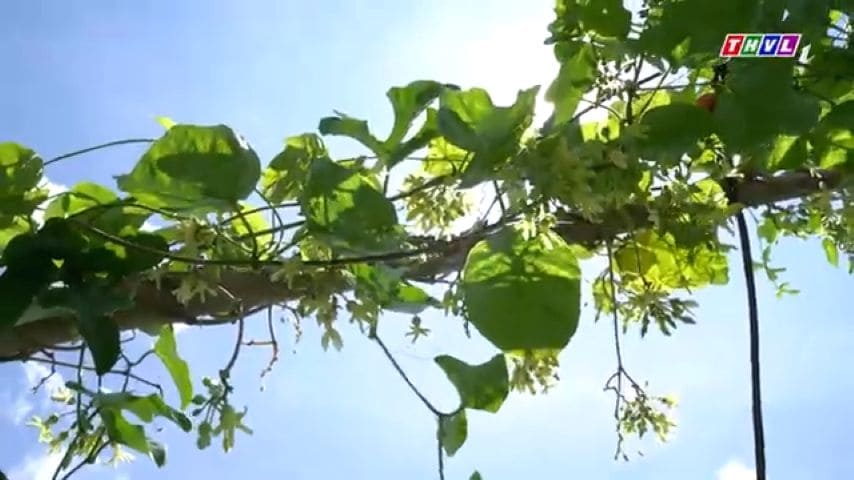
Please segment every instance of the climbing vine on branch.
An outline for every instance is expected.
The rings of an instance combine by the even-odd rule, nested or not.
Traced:
[[[754,266],[784,293],[791,291],[772,262],[773,245],[783,236],[817,237],[833,266],[846,259],[854,271],[854,204],[851,200],[854,136],[854,52],[851,45],[851,1],[646,0],[639,11],[630,11],[618,0],[558,0],[547,38],[561,69],[548,86],[524,86],[510,105],[496,105],[487,91],[422,79],[387,90],[394,123],[385,136],[371,129],[368,121],[342,113],[321,119],[317,131],[290,136],[275,157],[263,161],[247,141],[227,125],[190,125],[160,119],[166,131],[159,138],[118,140],[44,161],[32,148],[10,142],[0,144],[0,357],[6,362],[37,362],[70,372],[73,379],[53,395],[57,413],[33,421],[44,444],[63,455],[54,478],[66,478],[108,452],[118,461],[131,449],[164,466],[167,454],[152,425],[166,422],[195,435],[199,449],[217,440],[226,451],[234,448],[238,432],[251,433],[248,410],[237,406],[230,377],[244,347],[268,347],[272,353],[266,376],[279,358],[276,316],[292,324],[297,337],[311,317],[322,331],[322,347],[342,348],[341,314],[358,325],[437,420],[438,477],[444,478],[443,463],[466,443],[468,410],[498,411],[511,391],[545,392],[557,379],[558,354],[573,344],[585,293],[613,328],[616,365],[604,388],[614,395],[618,458],[628,458],[622,445],[629,434],[667,436],[674,425],[668,414],[675,401],[653,392],[627,364],[619,339],[627,332],[671,334],[697,321],[692,293],[702,287],[729,283],[729,234],[747,235],[746,213],[759,213],[755,226],[761,241],[761,261],[743,252],[751,285]],[[432,309],[460,319],[460,328],[478,333],[495,347],[495,355],[474,366],[446,354],[434,359],[460,394],[459,407],[447,413],[438,409],[401,368],[378,335],[387,311],[412,314],[411,341],[431,333],[422,316]],[[87,152],[133,143],[147,144],[145,154],[111,187],[85,182],[50,198],[44,186],[44,168],[57,162],[85,161]],[[198,380],[180,354],[173,327],[231,325],[236,337],[220,370]],[[795,58],[738,58],[725,63],[717,56],[724,36],[731,32],[801,32],[801,53]],[[164,364],[178,397],[165,396],[163,387],[136,374],[135,368],[148,360]],[[364,151],[362,156],[338,159],[324,144],[329,136],[346,137]],[[607,265],[588,292],[582,292],[582,263],[603,256]],[[544,125],[534,125],[534,108],[541,92],[554,109]],[[269,339],[248,339],[244,326],[265,317]],[[754,364],[755,413],[760,414],[758,364]],[[139,356],[131,356],[129,346],[154,343]],[[764,454],[757,440],[757,463],[764,478]],[[487,199],[488,207],[476,209],[473,194]],[[600,121],[585,115],[595,110],[605,113]],[[752,307],[751,332],[759,320]]]

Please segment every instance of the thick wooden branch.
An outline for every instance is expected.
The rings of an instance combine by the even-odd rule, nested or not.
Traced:
[[[223,271],[220,287],[231,294],[208,297],[203,303],[197,300],[186,306],[180,304],[172,292],[180,279],[173,277],[164,279],[160,290],[151,281],[145,281],[129,287],[135,291],[135,309],[115,314],[114,319],[122,330],[141,328],[149,330],[167,324],[181,323],[205,325],[203,317],[216,318],[211,324],[219,324],[238,316],[239,309],[232,298],[240,299],[245,311],[295,300],[316,290],[308,275],[297,278],[290,287],[270,280],[271,269],[253,271]],[[736,200],[747,207],[753,207],[801,198],[820,191],[840,188],[846,179],[838,170],[788,172],[776,177],[742,181],[736,187]],[[21,357],[36,350],[72,341],[77,338],[72,317],[59,314],[24,323],[10,329],[0,330],[0,358],[12,359]],[[631,206],[609,216],[603,223],[593,223],[582,220],[561,222],[554,230],[569,243],[588,244],[614,237],[634,229],[649,225],[650,212],[644,206]],[[435,253],[409,269],[408,278],[419,281],[427,281],[460,269],[470,248],[487,235],[481,231],[449,242],[437,242]],[[349,288],[343,278],[333,273],[323,281],[337,282],[335,286],[342,291]]]

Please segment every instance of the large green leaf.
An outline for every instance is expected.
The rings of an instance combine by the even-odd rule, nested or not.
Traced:
[[[450,143],[474,153],[474,157],[468,166],[463,178],[462,187],[468,187],[477,184],[492,172],[518,149],[521,136],[530,125],[533,116],[538,86],[518,92],[514,105],[506,107],[495,106],[487,92],[483,89],[475,88],[466,91],[448,90],[444,91],[441,97],[438,119],[439,130]]]
[[[192,430],[192,422],[181,412],[167,405],[159,394],[152,394],[145,396],[140,396],[125,392],[118,392],[114,393],[98,393],[95,397],[95,401],[99,408],[104,409],[125,410],[130,412],[145,423],[151,423],[157,417],[167,419],[186,432]]]
[[[2,264],[6,269],[0,275],[0,326],[14,325],[21,315],[31,304],[35,296],[51,283],[59,279],[60,270],[52,259],[63,260],[78,255],[85,245],[85,241],[71,229],[65,221],[57,219],[49,219],[37,233],[24,233],[13,238],[3,251]]]
[[[412,151],[402,154],[397,152],[401,145],[415,118],[422,113],[429,104],[439,97],[444,88],[443,84],[434,81],[420,80],[409,83],[403,87],[393,87],[387,91],[387,96],[392,105],[394,113],[394,123],[391,131],[383,146],[385,151],[390,158],[384,159],[391,167]],[[420,136],[423,142],[429,141],[429,138],[425,139],[426,135],[426,129],[422,128],[421,132],[415,136]],[[410,150],[411,146],[404,145],[406,150]],[[435,129],[432,129],[434,135],[438,133]],[[431,121],[428,114],[427,124]]]
[[[365,146],[379,158],[384,158],[387,152],[383,143],[370,132],[367,121],[362,120],[351,117],[342,113],[338,113],[336,117],[326,117],[320,120],[318,129],[322,135],[333,135],[350,137]]]
[[[818,100],[792,87],[793,63],[790,59],[764,59],[760,61],[734,63],[728,76],[728,89],[719,95],[714,113],[718,134],[733,153],[755,152],[767,150],[779,134],[795,136],[805,134],[817,124],[820,109]]]
[[[176,387],[180,397],[181,403],[181,408],[184,409],[188,406],[193,396],[193,388],[189,370],[187,363],[178,354],[174,330],[171,325],[167,325],[161,328],[160,333],[154,347],[154,352],[161,361],[169,373]]]
[[[461,284],[467,318],[483,336],[505,352],[527,350],[559,350],[565,347],[577,328],[580,312],[580,271],[574,251],[558,236],[550,231],[528,240],[518,228],[508,228],[480,242],[470,251],[465,265]]]
[[[465,410],[462,410],[450,416],[440,416],[438,420],[439,424],[438,431],[438,435],[442,446],[445,452],[449,456],[453,456],[465,442],[467,437],[467,419]]]
[[[653,20],[641,34],[636,46],[648,56],[661,56],[671,61],[674,67],[693,63],[694,58],[704,60],[717,57],[726,34],[730,33],[758,31],[754,27],[759,7],[759,2],[739,0],[695,0],[678,2],[673,1],[661,2],[649,9],[648,16]]]
[[[623,0],[583,0],[577,2],[577,12],[570,6],[569,14],[577,14],[582,28],[589,31],[593,31],[601,35],[611,37],[624,37],[628,34],[631,20],[631,14],[623,5]]]
[[[84,182],[76,185],[70,190],[59,195],[51,201],[45,211],[45,218],[67,218],[72,216],[78,221],[87,223],[105,232],[118,235],[135,234],[152,213],[144,210],[123,204],[115,193],[103,186],[89,182]]]
[[[132,424],[122,415],[121,411],[110,409],[102,409],[100,414],[108,436],[112,441],[127,446],[132,449],[149,456],[155,463],[158,467],[162,467],[166,461],[165,449],[159,443],[151,441],[146,435],[144,428],[140,425]]]
[[[438,125],[438,114],[436,109],[431,108],[427,108],[426,111],[424,124],[411,138],[401,143],[393,150],[389,152],[386,162],[389,168],[396,165],[418,150],[428,146],[433,141],[441,138]]]
[[[583,96],[592,85],[596,72],[592,46],[586,45],[577,51],[577,53],[562,64],[557,77],[549,87],[546,93],[546,99],[554,104],[554,112],[549,124],[553,127],[558,126],[572,118]]]
[[[46,262],[36,261],[28,268],[21,268],[7,267],[0,276],[0,328],[15,325],[23,313],[29,307],[37,293],[42,289],[54,278],[59,271],[47,257]],[[10,247],[16,241],[30,241],[29,235],[21,235],[12,240]]]
[[[241,242],[251,249],[256,249],[260,252],[263,252],[269,248],[274,236],[270,233],[260,233],[263,232],[269,232],[271,226],[265,215],[265,211],[259,211],[248,203],[240,202],[238,206],[240,210],[229,223],[229,227],[236,236],[243,239]]]
[[[770,171],[788,170],[792,170],[805,167],[807,162],[808,155],[807,140],[803,137],[788,135],[780,135],[774,141],[770,149],[765,149],[757,154],[758,161],[757,166],[762,170],[766,169]]]
[[[683,248],[678,245],[671,234],[661,236],[651,231],[637,232],[633,237],[633,241],[618,249],[614,254],[618,271],[624,274],[626,278],[668,288],[699,288],[710,284],[721,285],[728,283],[728,266],[726,254],[713,245],[702,243],[690,248]]]
[[[674,165],[680,161],[682,154],[693,150],[701,140],[713,132],[714,126],[713,118],[707,111],[692,104],[680,103],[672,103],[650,109],[641,119],[641,124],[645,127],[644,132],[645,136],[642,142],[642,148],[645,156],[650,160],[661,161]]]
[[[312,163],[316,159],[327,155],[326,149],[320,137],[310,132],[287,138],[284,150],[275,156],[263,173],[261,181],[261,190],[269,201],[276,203],[299,198]]]
[[[42,179],[43,167],[43,161],[35,152],[19,144],[8,142],[0,143],[0,217],[20,215],[29,216],[33,211],[46,197],[46,192],[37,186]]]
[[[380,250],[396,243],[397,233],[397,215],[393,205],[378,189],[375,182],[360,170],[344,166],[322,157],[313,163],[301,201],[302,209],[308,231],[312,234],[327,237],[339,246],[357,250]]]
[[[354,274],[356,282],[355,289],[357,295],[370,297],[380,306],[388,310],[406,313],[417,314],[429,307],[441,307],[441,302],[431,296],[422,289],[407,282],[402,279],[402,271],[393,269],[384,265],[355,264],[350,266],[350,271]]]
[[[130,173],[117,178],[119,188],[131,194],[145,205],[197,211],[209,211],[229,209],[252,193],[260,175],[260,162],[255,152],[233,131],[225,125],[206,126],[184,125],[175,125],[150,147]]]
[[[485,410],[493,413],[498,411],[509,393],[509,381],[506,363],[504,355],[498,354],[486,363],[478,365],[470,365],[453,357],[445,355],[436,357],[435,361],[444,371],[459,393],[462,407]]]
[[[105,409],[100,411],[101,416],[109,437],[113,441],[131,448],[141,453],[148,454],[150,450],[144,428],[142,426],[129,423],[119,410]]]
[[[51,289],[40,296],[40,304],[48,308],[57,307],[69,309],[75,313],[77,327],[91,352],[97,374],[102,375],[110,371],[117,361],[120,353],[120,336],[118,328],[111,315],[117,311],[133,307],[133,302],[125,295],[116,293],[97,284],[85,284],[80,286],[70,287],[60,287]]]
[[[854,99],[849,101],[836,105],[820,121],[812,135],[812,143],[814,147],[818,165],[823,168],[830,168],[842,165],[850,169],[854,164]]]

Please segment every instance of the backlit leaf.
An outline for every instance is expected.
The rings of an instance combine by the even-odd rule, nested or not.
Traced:
[[[479,242],[470,251],[464,268],[461,288],[468,319],[482,335],[503,351],[536,350],[559,350],[565,347],[576,330],[580,312],[580,270],[572,249],[555,233],[545,233],[527,240],[519,229],[507,228],[499,233]]]
[[[436,363],[442,368],[459,393],[462,407],[485,410],[493,413],[498,411],[509,393],[509,381],[506,363],[504,355],[498,354],[486,363],[479,365],[470,365],[451,356],[443,355],[435,358]]]
[[[193,396],[193,388],[188,365],[178,354],[174,330],[171,325],[167,325],[161,328],[160,333],[154,347],[154,352],[161,361],[169,373],[176,387],[180,397],[182,409],[186,408],[189,404]]]
[[[465,442],[467,437],[467,420],[465,410],[462,410],[450,416],[441,416],[439,419],[439,438],[443,449],[448,456],[453,456]]]
[[[117,177],[117,182],[120,189],[131,194],[144,204],[156,207],[165,207],[198,211],[211,211],[228,209],[251,194],[260,176],[260,163],[256,154],[241,137],[225,125],[206,126],[184,125],[175,125],[153,144],[139,161],[130,174]]]

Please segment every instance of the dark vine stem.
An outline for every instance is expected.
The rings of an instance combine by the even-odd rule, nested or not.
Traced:
[[[120,140],[106,143],[83,149],[58,156],[44,162],[43,166],[47,166],[65,159],[88,153],[94,151],[111,147],[129,144],[146,143],[152,143],[156,141],[155,139],[145,138],[134,138],[130,139]]]
[[[413,383],[376,332],[376,324],[371,326],[368,337],[379,345],[384,354],[399,375],[418,398],[432,414],[436,417],[437,423],[437,447],[439,480],[444,480],[444,454],[443,450],[444,446],[442,441],[443,435],[443,419],[454,416],[462,410],[462,406],[453,412],[449,413],[445,413],[441,411],[430,402],[426,397]]]
[[[761,400],[760,341],[758,319],[758,307],[752,256],[747,224],[743,213],[739,212],[736,216],[737,221],[748,300],[749,316],[750,348],[751,379],[752,395],[752,416],[754,443],[754,452],[757,480],[766,480],[766,469],[764,429]]]

